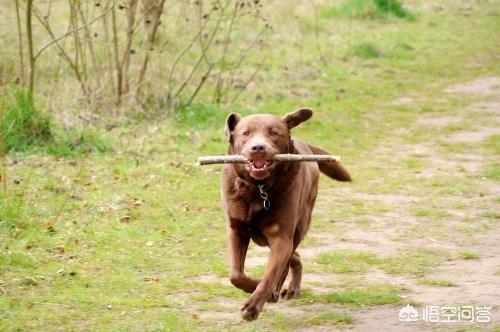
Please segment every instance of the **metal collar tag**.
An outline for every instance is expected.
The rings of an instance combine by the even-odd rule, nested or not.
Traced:
[[[264,185],[258,185],[259,192],[261,199],[262,197],[263,202],[263,206],[266,211],[269,211],[270,209],[270,201],[267,194],[264,189]]]

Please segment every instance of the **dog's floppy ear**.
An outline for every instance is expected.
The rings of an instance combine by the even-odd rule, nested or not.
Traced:
[[[311,109],[307,108],[301,108],[292,113],[289,113],[282,117],[282,120],[285,122],[289,129],[296,127],[299,124],[307,120],[312,116],[313,112]]]
[[[225,133],[227,137],[231,137],[230,136],[237,124],[240,120],[241,119],[241,115],[237,113],[230,113],[227,118],[225,128]]]

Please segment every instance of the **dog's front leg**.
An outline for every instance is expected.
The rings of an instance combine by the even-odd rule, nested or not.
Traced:
[[[265,275],[255,290],[249,298],[244,304],[242,308],[242,317],[246,320],[255,320],[261,311],[265,302],[271,297],[282,277],[285,268],[288,268],[288,263],[291,257],[293,249],[293,246],[291,238],[280,234],[279,236],[268,236],[270,248],[271,250]]]
[[[244,264],[247,251],[249,244],[249,237],[239,234],[238,231],[229,227],[228,231],[229,239],[230,270],[230,280],[233,285],[248,293],[254,292],[259,282],[259,280],[248,278],[244,272]]]

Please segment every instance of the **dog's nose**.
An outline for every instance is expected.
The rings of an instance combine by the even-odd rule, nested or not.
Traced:
[[[252,144],[251,150],[254,151],[263,151],[265,150],[265,146],[262,144],[254,144],[253,146]]]

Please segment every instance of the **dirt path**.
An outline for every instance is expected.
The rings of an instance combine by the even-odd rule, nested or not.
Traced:
[[[328,310],[335,307],[354,317],[354,323],[346,325],[321,324],[297,329],[301,331],[329,331],[343,329],[358,331],[413,331],[456,330],[467,328],[492,329],[500,324],[500,229],[496,224],[499,216],[489,217],[485,213],[499,210],[500,187],[498,183],[483,176],[485,168],[496,160],[483,150],[480,145],[491,136],[500,134],[500,77],[484,77],[465,84],[450,87],[444,91],[444,98],[475,98],[480,100],[453,114],[430,114],[419,117],[419,121],[401,129],[402,135],[425,129],[433,133],[432,138],[424,141],[413,141],[397,136],[378,150],[367,152],[366,159],[387,167],[378,181],[387,181],[393,172],[404,181],[412,182],[414,189],[385,193],[368,192],[366,186],[321,186],[315,214],[330,214],[332,202],[339,204],[347,197],[361,202],[365,206],[386,206],[380,212],[369,213],[366,224],[350,218],[334,221],[335,230],[327,231],[315,230],[314,223],[309,236],[313,239],[299,249],[304,262],[303,287],[318,296],[340,289],[343,275],[313,271],[316,258],[322,253],[342,249],[385,256],[395,255],[402,250],[430,250],[442,253],[443,260],[422,276],[389,273],[373,265],[357,276],[360,284],[390,284],[403,288],[401,295],[406,303],[411,302],[419,312],[426,306],[491,306],[491,323],[428,323],[420,319],[414,322],[401,322],[398,317],[402,304],[378,305],[358,308],[333,304],[289,304],[282,302],[266,306],[266,310],[287,315],[299,316],[305,312]],[[238,310],[240,302],[221,299],[219,305],[224,308],[224,312],[209,311],[202,314],[222,321],[220,325],[226,327],[239,320]],[[447,185],[434,189],[428,183],[444,179],[452,184],[466,181],[473,190],[440,194],[432,190],[443,190]],[[265,264],[267,249],[252,247],[246,265],[251,269]],[[419,159],[425,166],[414,171],[399,167],[409,155]],[[466,152],[442,148],[462,144],[471,145]],[[450,285],[435,285],[421,280],[446,280]],[[443,129],[461,124],[468,124],[451,132]],[[397,103],[412,104],[411,98],[400,98]],[[438,218],[431,218],[437,212],[446,214]],[[471,257],[459,257],[471,253]],[[224,284],[228,280],[217,279]]]
[[[491,324],[475,324],[477,328],[498,326],[500,319],[500,227],[489,227],[485,232],[473,233],[454,232],[435,240],[432,228],[427,234],[413,231],[419,228],[425,229],[426,217],[416,217],[409,213],[411,208],[423,201],[424,197],[412,196],[406,193],[376,195],[358,192],[353,187],[343,187],[341,192],[331,193],[337,197],[346,195],[360,198],[367,203],[371,201],[381,202],[391,207],[390,212],[376,216],[368,230],[348,221],[342,222],[343,241],[320,234],[312,233],[320,242],[302,249],[302,256],[312,257],[321,252],[337,248],[347,248],[384,254],[394,252],[401,248],[431,248],[450,253],[450,258],[427,275],[426,278],[452,281],[455,287],[438,287],[419,284],[414,278],[387,274],[379,270],[372,270],[366,275],[370,282],[396,283],[407,289],[405,296],[419,304],[417,310],[427,306],[465,305],[482,306],[491,306]],[[500,134],[500,77],[487,77],[478,79],[466,84],[451,87],[445,90],[452,98],[461,93],[481,96],[484,100],[471,105],[461,115],[421,117],[414,127],[404,128],[409,131],[425,126],[437,134],[430,142],[410,144],[397,141],[383,148],[383,153],[393,159],[409,152],[423,155],[429,167],[415,176],[428,177],[453,176],[458,181],[465,176],[477,177],[474,184],[482,191],[479,195],[470,197],[458,197],[450,196],[440,201],[449,204],[448,211],[451,217],[445,221],[447,226],[463,224],[454,217],[471,216],[467,226],[474,227],[487,224],[480,214],[484,211],[499,211],[499,205],[493,201],[500,196],[500,187],[498,182],[477,176],[488,162],[493,159],[481,153],[447,153],[443,155],[437,147],[439,141],[454,143],[480,143],[491,136]],[[402,306],[387,305],[351,311],[357,321],[352,328],[357,331],[415,331],[445,329],[455,330],[472,324],[444,323],[400,322],[397,315]],[[468,122],[472,116],[476,123],[489,125],[474,126],[473,130],[465,130],[449,135],[440,133],[439,129],[447,125]],[[452,254],[464,250],[477,252],[479,259],[460,259]],[[323,191],[319,196],[318,206],[326,206],[328,199]],[[315,287],[309,283],[318,278],[309,276],[306,270],[303,284]],[[466,208],[454,209],[452,203],[458,198]],[[400,239],[402,235],[407,235],[403,243]]]

